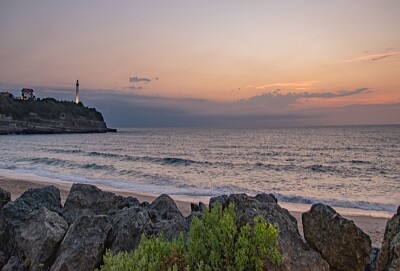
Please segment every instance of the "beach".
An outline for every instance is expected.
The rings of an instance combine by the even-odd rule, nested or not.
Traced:
[[[67,197],[72,184],[68,182],[56,181],[51,179],[37,180],[30,180],[19,178],[12,178],[4,176],[0,176],[0,187],[10,192],[13,201],[14,200],[19,197],[22,193],[31,188],[40,188],[49,185],[53,185],[60,189],[62,203],[64,203]],[[353,221],[361,229],[370,236],[373,246],[380,247],[383,239],[386,223],[389,218],[383,217],[377,217],[365,215],[354,215],[342,214],[342,216]],[[137,192],[123,190],[103,185],[95,185],[99,188],[105,191],[112,192],[118,195],[127,196],[131,196],[138,199],[141,202],[146,201],[151,203],[157,196],[157,195],[146,194]],[[195,197],[191,198],[186,196],[184,200],[180,197],[171,196],[184,216],[188,216],[191,211],[190,203],[198,203],[198,198]],[[288,208],[289,212],[295,217],[298,223],[300,233],[302,234],[302,223],[301,218],[302,212]],[[287,207],[284,203],[280,206]]]

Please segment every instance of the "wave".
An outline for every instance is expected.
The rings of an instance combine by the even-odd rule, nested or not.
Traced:
[[[112,165],[101,165],[94,163],[88,163],[90,164],[85,164],[81,166],[82,168],[86,169],[103,170],[110,171],[114,171],[116,170],[114,166]]]
[[[49,152],[57,153],[74,154],[81,153],[85,153],[84,151],[76,149],[48,149]]]
[[[169,165],[178,166],[182,165],[186,166],[198,164],[199,165],[211,165],[212,163],[213,162],[203,161],[197,161],[189,159],[174,157],[161,157],[141,156],[125,156],[122,160],[129,161],[133,161],[150,162],[159,164],[164,165]]]
[[[310,204],[322,203],[328,205],[336,207],[349,208],[364,210],[382,211],[389,212],[396,212],[397,208],[397,205],[393,204],[380,203],[364,201],[351,201],[332,199],[324,199],[308,197],[296,196],[289,196],[276,193],[275,195],[279,201],[291,203]]]
[[[125,156],[121,155],[120,155],[112,153],[95,152],[89,152],[88,155],[91,156],[99,157],[110,158],[122,158]]]

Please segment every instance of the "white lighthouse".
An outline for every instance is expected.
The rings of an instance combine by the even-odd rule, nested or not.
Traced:
[[[76,84],[76,91],[75,100],[75,104],[78,104],[79,102],[79,82],[77,79]]]

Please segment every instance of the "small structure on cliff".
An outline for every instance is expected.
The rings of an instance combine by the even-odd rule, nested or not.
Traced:
[[[33,94],[34,90],[30,88],[23,88],[21,91],[21,99],[24,100],[28,100],[35,99],[35,96]]]

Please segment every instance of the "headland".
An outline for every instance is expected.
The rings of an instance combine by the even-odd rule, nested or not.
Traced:
[[[112,129],[108,128],[101,113],[94,108],[85,107],[81,102],[77,103],[70,101],[59,101],[53,98],[45,98],[41,99],[33,97],[33,90],[29,89],[22,89],[22,97],[14,97],[11,93],[5,92],[0,92],[0,134],[47,134],[70,133],[95,133],[116,132],[116,129]]]

